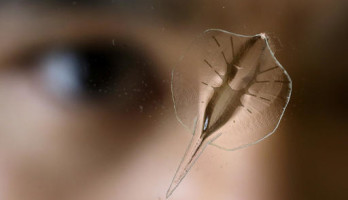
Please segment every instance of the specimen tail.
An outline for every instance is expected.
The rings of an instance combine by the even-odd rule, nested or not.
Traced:
[[[202,134],[200,126],[197,127],[197,118],[195,121],[194,129],[194,133],[190,143],[180,164],[174,176],[170,186],[166,194],[166,198],[169,198],[184,178],[206,147],[206,146],[212,142],[218,137],[220,136],[220,134],[215,137],[211,139],[207,138],[206,139],[202,139]]]

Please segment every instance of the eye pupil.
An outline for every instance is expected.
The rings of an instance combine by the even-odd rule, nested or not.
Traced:
[[[120,76],[120,72],[117,70],[119,67],[114,57],[115,55],[110,55],[111,52],[104,52],[100,50],[86,49],[79,51],[79,57],[83,62],[83,66],[81,66],[83,69],[81,76],[81,82],[84,88],[83,89],[86,94],[92,96],[96,96],[96,97],[100,96],[104,93],[110,92],[113,82],[117,81],[118,77]]]

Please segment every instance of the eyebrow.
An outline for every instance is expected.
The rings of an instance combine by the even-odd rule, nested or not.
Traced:
[[[0,12],[0,70],[8,68],[21,67],[21,65],[15,67],[16,62],[11,63],[11,59],[15,61],[22,56],[35,49],[49,47],[63,42],[75,44],[79,43],[87,42],[96,38],[110,39],[110,45],[113,45],[113,39],[117,43],[119,39],[128,39],[137,47],[141,48],[159,64],[154,65],[162,74],[166,74],[168,70],[176,60],[175,52],[181,47],[187,44],[188,39],[193,30],[187,31],[169,23],[164,30],[163,23],[154,22],[153,19],[142,18],[139,21],[139,16],[132,16],[122,13],[111,13],[96,9],[93,12],[84,10],[75,11],[55,10],[40,10],[34,13],[28,10],[20,11],[14,11],[9,9],[5,12]]]
[[[54,45],[67,44],[74,44],[95,41],[99,38],[102,40],[110,39],[110,45],[112,45],[112,40],[120,38],[128,40],[136,40],[135,31],[130,31],[133,29],[130,24],[125,21],[123,16],[118,16],[115,14],[103,14],[98,11],[92,12],[83,12],[73,13],[69,12],[59,13],[44,11],[35,14],[29,13],[20,14],[8,13],[2,13],[0,19],[0,68],[4,68],[10,62],[20,55],[33,50],[43,48]]]

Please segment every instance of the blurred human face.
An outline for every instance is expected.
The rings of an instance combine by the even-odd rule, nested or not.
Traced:
[[[196,35],[210,26],[194,24],[195,17],[190,18],[193,22],[172,21],[174,17],[189,15],[197,8],[193,2],[178,8],[170,1],[162,5],[167,9],[140,4],[123,4],[119,10],[110,10],[105,7],[81,6],[76,2],[68,6],[36,6],[26,5],[3,7],[0,19],[0,98],[0,180],[1,198],[11,200],[24,199],[70,199],[79,200],[100,199],[104,200],[115,199],[165,199],[165,193],[191,135],[176,121],[171,100],[170,87],[170,77],[171,69]],[[273,162],[268,162],[281,151],[282,138],[277,138],[271,143],[260,145],[236,152],[225,152],[210,146],[171,198],[176,199],[274,199],[285,198],[277,191],[284,190],[282,171],[282,157]],[[253,35],[258,28],[253,27],[248,29],[238,28]],[[219,24],[215,19],[210,23]],[[130,12],[132,6],[136,7]]]

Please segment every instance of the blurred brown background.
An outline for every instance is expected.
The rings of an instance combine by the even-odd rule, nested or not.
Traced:
[[[22,37],[15,39],[19,45],[26,44],[25,38],[32,42],[43,30],[30,25],[40,24],[55,33],[62,29],[77,33],[81,30],[77,24],[83,24],[85,32],[92,32],[96,29],[105,31],[132,30],[124,35],[134,35],[147,46],[151,46],[160,63],[162,78],[163,106],[162,115],[166,116],[171,123],[175,124],[170,99],[169,82],[170,70],[195,36],[210,28],[217,28],[241,34],[251,35],[265,31],[277,43],[276,56],[291,76],[293,83],[293,90],[289,105],[277,132],[263,143],[250,148],[261,149],[264,153],[259,157],[261,163],[269,162],[265,170],[282,180],[275,179],[277,184],[271,192],[280,193],[268,198],[264,197],[259,199],[296,199],[300,200],[315,199],[348,199],[348,136],[347,132],[348,126],[347,80],[348,68],[348,0],[287,0],[267,0],[263,1],[253,0],[191,0],[185,1],[167,0],[142,0],[76,1],[47,2],[39,1],[19,1],[3,2],[0,11],[1,24],[0,29],[0,52],[9,52],[14,45],[9,38],[14,37],[12,33],[21,31]],[[174,169],[179,157],[183,152],[178,152],[176,157],[168,165]],[[148,122],[152,125],[163,120],[159,114],[154,116],[157,121]],[[62,25],[67,18],[70,25],[66,26]],[[175,148],[183,150],[187,140],[183,145]],[[171,179],[166,177],[164,184]],[[56,29],[56,23],[62,26]],[[261,184],[270,184],[261,180]],[[51,34],[46,32],[43,37]],[[116,27],[110,27],[114,22]],[[166,174],[170,177],[171,171]],[[98,27],[89,29],[85,27]],[[166,126],[162,124],[164,131]]]

